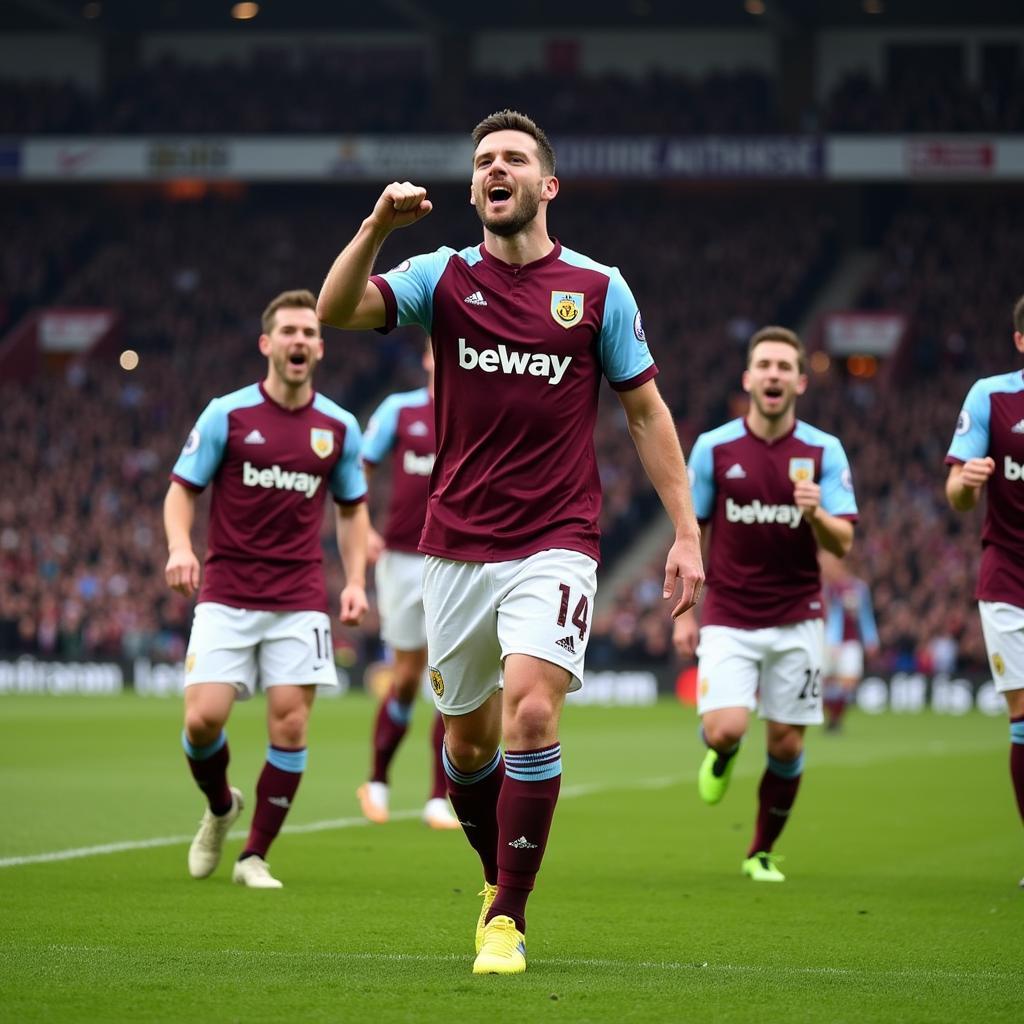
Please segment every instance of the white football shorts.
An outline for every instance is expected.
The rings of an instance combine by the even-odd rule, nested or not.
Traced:
[[[824,624],[820,618],[783,626],[750,630],[713,625],[700,628],[698,649],[698,714],[729,707],[744,707],[752,711],[757,710],[762,718],[786,724],[813,725],[823,723],[821,678],[824,652]]]
[[[979,612],[991,671],[996,690],[1002,692],[1024,688],[1024,608],[1004,602],[993,602],[979,601]]]
[[[584,661],[596,588],[596,561],[580,552],[552,548],[521,559],[489,563],[459,562],[427,555],[422,582],[428,639],[429,677],[439,711],[455,716],[472,712],[502,685],[503,659],[512,654],[525,654],[559,665],[572,675],[569,692],[582,688]]]
[[[382,640],[391,650],[412,651],[423,649],[427,645],[425,619],[423,608],[423,565],[425,556],[413,553],[385,550],[376,564],[375,575]]]
[[[338,686],[329,617],[320,611],[273,611],[241,609],[214,602],[202,602],[196,606],[185,662],[185,685],[213,682],[235,684],[238,700],[253,697],[258,679],[264,688],[285,684]]]
[[[863,644],[855,640],[849,640],[836,645],[829,646],[826,651],[826,666],[824,672],[824,676],[840,679],[854,679],[859,680],[863,676],[864,656]]]

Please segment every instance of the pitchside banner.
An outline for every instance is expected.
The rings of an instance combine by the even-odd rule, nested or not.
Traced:
[[[0,660],[0,697],[18,694],[112,696],[132,690],[141,697],[178,698],[183,690],[184,664],[154,663],[144,657],[128,662],[88,662],[48,661],[26,656],[11,660]],[[928,712],[961,716],[975,709],[989,716],[1006,715],[1006,704],[990,678],[956,678],[943,674],[897,673],[889,677],[871,676],[862,681],[856,695],[857,706],[867,714]],[[640,706],[654,704],[659,698],[674,695],[685,704],[693,704],[693,687],[682,685],[688,672],[680,673],[674,665],[622,667],[586,673],[584,689],[568,696],[569,703],[610,706]],[[319,688],[324,696],[342,696],[354,681],[367,688],[364,667],[354,667],[351,676],[345,668],[338,667],[338,687]]]
[[[149,181],[184,178],[204,180],[377,182],[406,179],[433,183],[465,181],[471,165],[471,143],[465,135],[266,136],[128,137],[38,137],[10,141],[0,148],[0,180],[63,181]],[[936,180],[959,181],[1024,179],[1024,139],[1013,136],[716,136],[694,137],[648,136],[555,137],[560,174],[571,180]]]

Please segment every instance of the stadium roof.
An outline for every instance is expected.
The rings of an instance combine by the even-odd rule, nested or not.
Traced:
[[[241,30],[276,31],[322,30],[471,32],[479,30],[704,27],[738,28],[762,25],[766,28],[885,27],[903,26],[934,27],[1001,25],[1024,25],[1024,4],[1002,0],[938,3],[933,0],[614,0],[520,0],[511,7],[471,0],[377,0],[260,0],[258,16],[242,23],[232,19],[233,0],[6,0],[0,6],[0,32],[75,31],[98,33]],[[761,15],[748,12],[747,8],[765,9]],[[869,13],[865,8],[880,8],[882,13]]]

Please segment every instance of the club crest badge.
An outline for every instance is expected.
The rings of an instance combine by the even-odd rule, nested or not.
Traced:
[[[573,327],[581,321],[584,309],[584,293],[572,292],[552,291],[550,311],[555,322],[567,329]]]
[[[190,675],[194,670],[196,662],[196,656],[193,652],[187,655],[185,663],[185,671],[186,675]]]
[[[1005,673],[1006,668],[1004,660],[1000,653],[996,652],[992,654],[991,659],[992,667],[996,675],[1001,676]]]
[[[429,669],[429,677],[432,689],[436,696],[440,697],[443,696],[445,688],[443,678],[439,670],[432,666]]]
[[[797,483],[805,481],[813,481],[815,467],[813,458],[790,458],[789,463],[788,477],[793,483]]]
[[[316,455],[322,459],[329,457],[334,452],[334,434],[330,429],[320,428],[311,428],[310,437],[311,448]]]

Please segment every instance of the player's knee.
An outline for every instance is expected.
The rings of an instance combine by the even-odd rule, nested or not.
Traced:
[[[184,726],[186,735],[190,743],[198,747],[207,746],[216,740],[221,733],[224,723],[212,710],[199,707],[191,707],[186,710]]]
[[[492,741],[480,738],[459,736],[449,729],[446,733],[444,742],[448,759],[457,770],[468,774],[478,770],[486,765],[493,759],[498,745],[496,740]]]
[[[520,700],[505,721],[505,737],[507,746],[514,749],[531,749],[551,742],[552,724],[556,719],[554,706],[545,694],[540,693],[529,695]]]
[[[799,757],[803,750],[803,736],[798,732],[786,732],[779,736],[773,737],[768,746],[768,753],[778,761],[791,761]]]
[[[297,748],[305,745],[308,716],[304,709],[290,711],[273,718],[270,725],[271,741],[274,745],[289,748]]]
[[[726,722],[705,722],[703,726],[704,737],[708,746],[716,750],[727,750],[738,745],[744,736],[744,729],[742,723],[725,721]]]
[[[415,700],[421,678],[417,675],[406,674],[404,675],[396,673],[393,683],[393,692],[396,699],[405,704],[410,704]]]

